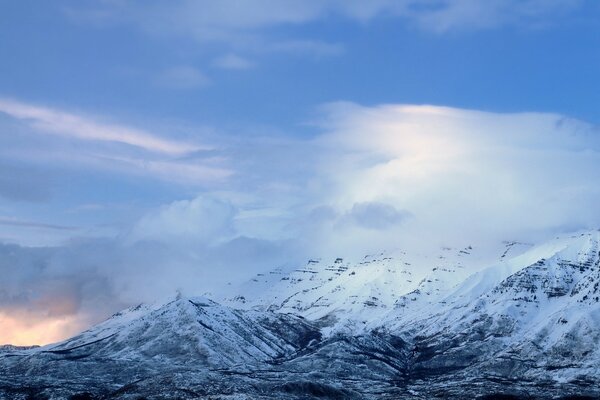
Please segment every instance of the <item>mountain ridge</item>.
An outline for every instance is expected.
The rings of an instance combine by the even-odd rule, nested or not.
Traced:
[[[492,264],[469,275],[470,267],[481,261],[474,246],[442,250],[442,256],[427,257],[429,267],[419,272],[409,267],[420,259],[402,252],[373,254],[354,264],[337,257],[331,262],[312,260],[288,275],[276,271],[252,279],[242,292],[219,303],[204,297],[177,297],[161,304],[135,306],[74,337],[56,344],[30,349],[7,348],[0,352],[0,372],[13,381],[0,380],[0,393],[17,399],[19,386],[42,398],[62,398],[84,392],[95,398],[247,398],[342,398],[457,398],[499,395],[550,399],[571,396],[599,396],[600,366],[600,231],[590,231],[561,237],[535,247],[507,241]]]

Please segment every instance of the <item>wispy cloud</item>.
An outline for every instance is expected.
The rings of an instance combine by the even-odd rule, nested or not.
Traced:
[[[142,3],[130,0],[99,2],[80,2],[65,8],[67,16],[75,22],[101,28],[125,25],[135,28],[149,37],[172,41],[174,47],[181,43],[187,46],[193,42],[192,49],[179,55],[177,60],[191,65],[175,65],[151,76],[150,83],[172,90],[197,90],[213,83],[206,73],[211,66],[231,70],[244,70],[261,65],[268,65],[273,59],[290,56],[317,59],[343,56],[351,46],[338,39],[317,38],[303,29],[311,25],[341,19],[363,27],[383,21],[393,21],[410,29],[437,35],[460,32],[466,34],[478,31],[505,28],[538,29],[577,21],[577,14],[589,0],[373,0],[369,1],[351,0],[313,0],[309,1],[291,0],[261,0],[242,2],[234,0],[199,0],[147,1]]]
[[[0,225],[10,226],[31,228],[44,229],[54,230],[69,231],[74,231],[79,228],[72,226],[59,225],[18,219],[17,218],[5,217],[0,216]]]
[[[189,184],[220,181],[224,180],[234,174],[232,170],[227,168],[216,166],[206,165],[199,163],[174,160],[156,160],[126,157],[119,157],[104,155],[98,159],[108,160],[116,166],[122,166],[134,173],[150,175],[174,182]]]
[[[145,150],[172,155],[179,155],[208,148],[204,146],[191,144],[162,138],[142,130],[120,125],[100,123],[90,118],[75,114],[7,99],[0,98],[0,111],[12,117],[25,121],[40,132],[51,134],[71,137],[82,140],[116,142],[134,146]]]
[[[12,100],[0,99],[0,112],[21,123],[19,134],[12,140],[6,136],[2,140],[4,147],[0,148],[0,153],[5,159],[4,164],[14,163],[25,165],[32,164],[36,167],[10,167],[14,171],[25,171],[21,175],[26,174],[30,182],[35,178],[40,188],[33,190],[32,186],[14,180],[16,175],[0,172],[0,195],[9,198],[36,199],[35,195],[44,195],[43,189],[48,187],[48,179],[44,182],[33,173],[44,166],[44,172],[56,166],[67,167],[83,167],[150,177],[176,183],[196,185],[211,182],[221,181],[234,174],[224,157],[197,157],[198,154],[215,151],[214,146],[189,142],[156,134],[126,125],[100,122],[95,118],[56,109],[38,106]],[[3,130],[8,135],[10,127]]]
[[[489,0],[485,1],[471,0],[444,0],[437,2],[431,2],[423,8],[419,2],[413,1],[410,7],[406,9],[406,17],[412,19],[417,22],[419,26],[426,30],[438,33],[443,33],[451,31],[466,31],[492,29],[504,26],[516,26],[528,28],[542,28],[546,26],[564,22],[564,18],[584,4],[587,0]]]
[[[201,42],[218,41],[243,43],[243,35],[259,34],[261,30],[278,26],[299,25],[325,19],[334,14],[363,24],[382,16],[399,18],[409,23],[414,23],[427,31],[444,32],[452,30],[488,29],[506,25],[538,25],[546,23],[558,22],[572,11],[581,8],[588,0],[384,0],[370,1],[350,0],[346,1],[330,0],[303,1],[293,0],[280,1],[270,0],[261,0],[250,2],[240,2],[233,0],[214,1],[208,0],[200,1],[178,0],[167,4],[159,2],[146,2],[143,6],[133,1],[110,2],[99,6],[70,8],[68,12],[72,18],[92,20],[98,23],[117,22],[134,23],[147,32],[190,36]]]

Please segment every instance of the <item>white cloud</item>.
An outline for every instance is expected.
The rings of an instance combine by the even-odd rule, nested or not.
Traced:
[[[555,114],[526,113],[514,114],[497,114],[443,107],[390,105],[369,107],[348,103],[336,103],[325,107],[326,118],[322,126],[327,131],[318,141],[322,149],[323,158],[319,172],[321,184],[317,194],[322,204],[327,204],[338,210],[350,210],[359,202],[381,202],[409,212],[414,216],[398,227],[395,239],[400,242],[408,237],[433,237],[436,241],[459,242],[476,238],[483,240],[502,240],[578,228],[600,227],[600,212],[595,206],[600,189],[600,133],[596,127]]]
[[[263,240],[284,239],[293,242],[296,253],[305,256],[366,253],[374,250],[414,244],[425,236],[430,246],[463,245],[476,239],[486,243],[517,239],[534,241],[560,231],[600,227],[600,211],[595,205],[600,189],[600,135],[596,127],[561,115],[544,113],[522,113],[504,114],[435,106],[398,105],[362,106],[352,103],[332,103],[321,108],[322,116],[318,128],[323,132],[314,139],[287,145],[266,140],[255,142],[251,152],[234,148],[237,175],[228,190],[221,193],[219,198],[232,199],[238,211],[235,219],[235,233]],[[236,144],[245,148],[245,142]]]
[[[50,195],[48,187],[52,180],[49,171],[54,167],[67,167],[72,169],[87,168],[147,177],[187,185],[199,185],[224,181],[233,174],[224,157],[201,157],[204,152],[215,151],[215,147],[156,134],[126,125],[100,122],[97,118],[51,108],[0,98],[0,111],[11,118],[1,121],[0,129],[12,135],[0,136],[0,154],[5,171],[0,174],[0,196],[11,199],[35,201],[47,200]],[[28,186],[22,184],[19,177],[24,177],[32,184]]]
[[[186,185],[196,185],[206,183],[219,182],[225,180],[234,174],[233,170],[220,166],[212,165],[208,165],[191,161],[171,160],[161,160],[103,155],[100,159],[109,162],[112,166],[106,168],[113,168],[117,170],[128,170],[129,173],[141,175],[148,175],[163,180]]]
[[[145,216],[136,224],[128,238],[129,241],[151,240],[173,242],[178,244],[191,242],[195,243],[216,244],[234,235],[233,221],[236,211],[232,205],[206,196],[200,196],[192,200],[181,200],[162,207],[158,212],[153,212]]]
[[[71,137],[82,140],[116,142],[134,146],[149,151],[174,155],[179,155],[203,149],[205,147],[162,138],[147,132],[137,129],[120,125],[101,123],[87,117],[49,108],[37,106],[7,99],[0,98],[0,111],[14,118],[25,121],[41,132],[51,134]]]
[[[322,107],[321,134],[310,140],[279,141],[253,137],[251,150],[247,139],[230,140],[222,151],[228,157],[214,161],[200,157],[174,159],[151,157],[146,154],[65,155],[71,163],[97,163],[105,170],[145,175],[205,190],[204,194],[233,204],[236,211],[232,230],[215,231],[210,235],[217,241],[228,240],[237,235],[263,240],[296,240],[302,242],[307,254],[330,248],[342,253],[349,248],[364,252],[371,246],[394,246],[405,238],[427,235],[438,242],[461,241],[474,237],[490,240],[518,239],[535,240],[534,236],[578,228],[600,226],[600,212],[595,205],[600,189],[600,139],[597,127],[556,114],[532,113],[499,114],[436,106],[386,105],[367,107],[351,103],[334,103]],[[199,222],[205,207],[196,200],[166,206],[160,214],[141,223],[148,228],[136,228],[136,236],[158,240],[161,235],[176,237],[176,226],[181,223],[182,236],[206,238]],[[307,217],[311,211],[320,208],[327,211],[328,218]],[[174,218],[167,229],[157,228],[169,218]],[[201,230],[192,230],[188,223]]]

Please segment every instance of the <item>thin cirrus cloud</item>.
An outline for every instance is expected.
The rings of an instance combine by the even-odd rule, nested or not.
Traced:
[[[47,230],[74,231],[80,228],[72,226],[61,225],[42,223],[34,221],[22,220],[16,218],[8,217],[4,217],[0,216],[0,225],[18,227],[24,227],[42,229]]]
[[[70,113],[49,108],[37,106],[12,100],[0,98],[0,112],[20,120],[25,121],[40,132],[71,137],[82,140],[113,142],[122,143],[153,152],[176,156],[200,150],[210,149],[209,147],[190,144],[162,138],[144,131],[119,125],[99,123],[91,119]]]
[[[64,7],[67,17],[74,22],[103,28],[119,25],[130,26],[153,38],[160,37],[178,40],[183,38],[194,43],[192,54],[210,54],[209,60],[200,68],[188,65],[176,65],[159,72],[150,79],[154,85],[173,90],[197,90],[213,83],[204,71],[211,66],[232,71],[247,70],[259,64],[266,65],[265,57],[305,57],[318,59],[341,56],[353,47],[346,43],[319,39],[302,31],[307,25],[322,23],[333,17],[343,19],[363,26],[384,18],[407,27],[436,35],[451,33],[496,29],[506,27],[534,29],[565,23],[575,18],[591,0],[379,0],[370,1],[350,0],[316,0],[312,1],[290,0],[260,0],[249,2],[230,0],[177,0],[165,2],[151,0],[143,3],[125,0],[106,2],[81,2]],[[287,28],[293,28],[294,33],[285,32]],[[240,53],[252,58],[241,57]]]
[[[136,25],[146,32],[192,36],[201,42],[218,41],[243,43],[247,34],[258,34],[262,29],[287,25],[299,25],[321,20],[331,15],[337,15],[364,24],[380,16],[395,17],[428,31],[440,33],[456,30],[489,29],[507,25],[538,25],[550,22],[560,22],[565,13],[582,8],[586,0],[389,0],[366,1],[356,0],[320,0],[312,1],[290,0],[283,1],[271,0],[262,0],[251,2],[241,2],[233,0],[216,1],[210,0],[199,1],[179,0],[167,4],[155,1],[140,3],[132,1],[109,2],[102,5],[80,6],[68,9],[68,14],[75,19],[93,20],[98,23],[119,21]]]
[[[230,169],[218,166],[206,165],[175,160],[152,160],[139,158],[125,157],[117,157],[104,155],[100,158],[113,164],[118,168],[122,166],[134,172],[152,175],[162,179],[183,184],[188,184],[223,181],[235,173]]]
[[[220,158],[189,157],[215,150],[212,146],[163,137],[143,130],[124,125],[102,123],[93,118],[51,108],[0,98],[0,112],[21,123],[26,135],[12,141],[6,141],[6,146],[2,150],[2,156],[15,162],[49,166],[56,165],[78,165],[87,167],[150,177],[182,184],[203,184],[209,182],[221,181],[232,175],[232,170],[226,166],[227,160]],[[15,182],[0,175],[0,196],[6,191],[5,197],[17,197],[21,192],[14,193]],[[37,135],[43,135],[46,139],[45,146],[41,146],[33,138]],[[66,145],[59,139],[70,139],[79,143],[76,147]],[[9,132],[10,128],[4,128],[4,132]]]

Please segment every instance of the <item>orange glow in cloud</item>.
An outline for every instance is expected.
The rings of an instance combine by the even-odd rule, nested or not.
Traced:
[[[40,318],[31,318],[30,316],[20,315],[19,317],[2,312],[0,312],[0,345],[4,344],[23,345],[43,345],[59,341],[72,336],[82,330],[83,326],[82,322],[75,316],[68,316]]]

